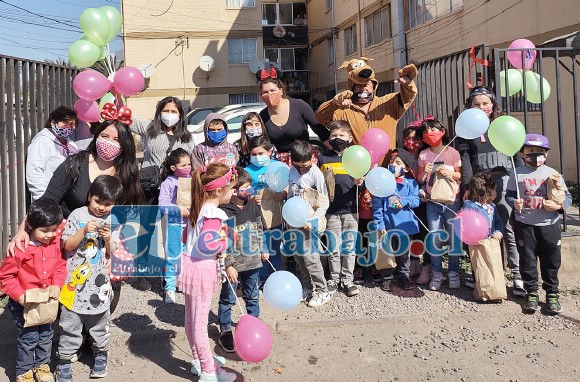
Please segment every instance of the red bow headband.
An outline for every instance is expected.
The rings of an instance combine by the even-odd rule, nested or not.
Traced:
[[[101,117],[105,120],[109,121],[116,120],[128,126],[132,124],[132,111],[128,107],[124,106],[118,109],[116,105],[112,103],[106,103],[103,107],[101,113]]]
[[[278,74],[275,68],[273,67],[272,67],[268,70],[270,71],[263,69],[259,72],[260,80],[265,80],[269,78],[276,79],[278,78]]]
[[[236,178],[237,172],[234,168],[230,168],[230,169],[226,174],[221,177],[214,180],[204,185],[204,191],[208,192],[222,188],[222,187],[230,185]],[[203,173],[207,172],[207,167],[205,166],[200,167],[200,171],[203,175]]]
[[[430,114],[426,115],[423,119],[423,122],[428,121],[432,121],[436,120],[435,116],[434,116]]]

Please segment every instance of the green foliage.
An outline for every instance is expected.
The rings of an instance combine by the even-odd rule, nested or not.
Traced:
[[[578,207],[579,205],[579,184],[571,181],[566,181],[566,185],[568,189],[572,196],[572,205]]]

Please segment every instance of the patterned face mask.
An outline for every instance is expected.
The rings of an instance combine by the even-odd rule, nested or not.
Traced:
[[[52,130],[55,135],[60,139],[63,140],[67,140],[74,132],[74,127],[70,127],[69,125],[66,125],[62,127],[59,126],[57,122],[52,125]]]
[[[404,138],[404,142],[403,143],[404,147],[408,150],[412,152],[415,152],[419,150],[423,145],[424,144],[420,141],[409,137],[408,138]]]
[[[119,143],[99,138],[97,138],[96,143],[96,148],[97,154],[102,160],[107,161],[112,161],[120,155],[122,151],[121,147]]]

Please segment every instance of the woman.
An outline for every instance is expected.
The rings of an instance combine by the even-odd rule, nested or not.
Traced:
[[[74,110],[65,106],[60,106],[51,112],[46,122],[45,127],[35,135],[27,149],[26,172],[26,181],[33,200],[39,199],[45,192],[54,172],[65,159],[79,151],[77,146],[72,139],[77,123],[77,117]]]

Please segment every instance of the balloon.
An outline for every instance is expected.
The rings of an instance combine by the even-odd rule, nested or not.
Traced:
[[[480,241],[488,237],[490,229],[487,218],[479,212],[472,210],[468,210],[462,209],[457,215],[453,221],[454,228],[454,232],[461,241],[469,245],[476,245]]]
[[[263,291],[266,302],[270,305],[280,310],[285,311],[291,310],[300,305],[302,298],[302,287],[300,282],[294,274],[286,271],[276,271],[269,276],[264,285]]]
[[[382,167],[377,167],[370,170],[365,178],[365,184],[370,193],[375,196],[380,197],[386,197],[393,194],[396,189],[396,181],[393,174],[389,170]]]
[[[111,103],[115,104],[116,100],[116,97],[111,93],[109,92],[104,95],[101,98],[99,102],[99,107],[101,110],[105,103]]]
[[[457,136],[466,139],[474,139],[479,137],[487,131],[490,123],[489,118],[483,111],[477,108],[471,108],[463,111],[458,118],[455,125],[455,132]]]
[[[526,39],[517,39],[512,42],[508,48],[506,55],[509,62],[517,69],[523,69],[527,70],[531,69],[536,58],[537,53],[535,45],[530,41]],[[526,49],[526,51],[516,50],[511,51],[508,49]],[[522,62],[522,54],[523,52],[524,62]]]
[[[109,32],[107,42],[113,40],[119,31],[121,27],[122,23],[122,17],[119,11],[115,7],[111,6],[104,6],[99,8],[102,14],[106,16],[109,22]]]
[[[285,202],[282,209],[282,215],[284,219],[290,226],[295,227],[304,227],[310,217],[310,209],[308,205],[305,200],[300,197],[292,197]]]
[[[525,129],[522,123],[514,117],[508,116],[500,116],[493,121],[490,125],[488,135],[490,142],[494,148],[508,156],[512,156],[520,150],[525,141]]]
[[[89,41],[81,39],[78,39],[69,49],[69,58],[72,64],[80,68],[88,67],[94,64],[99,58],[101,52],[100,47]]]
[[[522,89],[523,81],[522,74],[521,70],[517,69],[507,69],[507,80],[509,88],[509,96],[512,96],[518,92]],[[506,97],[506,91],[505,87],[506,81],[506,71],[500,71],[500,91],[502,97]]]
[[[526,83],[525,90],[525,97],[528,102],[537,104],[547,100],[551,92],[551,88],[547,80],[536,73],[531,71],[525,71],[525,79]],[[540,81],[542,81],[543,91],[543,98],[541,92],[540,85]]]
[[[390,147],[390,139],[387,133],[382,130],[378,128],[373,128],[366,131],[363,135],[361,141],[361,145],[368,151],[371,156],[371,163],[375,164],[379,162],[382,157],[389,151]]]
[[[80,26],[86,37],[91,41],[100,47],[106,45],[109,40],[110,23],[106,14],[97,8],[88,8],[80,15]]]
[[[74,105],[74,109],[79,119],[88,122],[98,122],[100,119],[100,108],[96,101],[92,100],[88,100],[80,98],[76,101]]]
[[[100,98],[111,89],[112,83],[105,76],[93,69],[87,69],[78,74],[73,81],[73,88],[75,92],[80,98],[88,100],[95,100]]]
[[[362,177],[368,172],[371,165],[371,157],[369,152],[363,147],[358,145],[354,145],[346,149],[342,156],[342,161],[344,170],[351,176],[356,179],[358,179]]]
[[[135,67],[128,66],[120,69],[115,73],[114,80],[114,85],[116,92],[126,96],[130,96],[135,94],[139,92],[144,89],[145,82],[144,78],[141,72]]]
[[[281,192],[284,188],[288,186],[289,178],[289,173],[290,169],[285,163],[277,161],[272,161],[268,166],[265,175],[265,179],[268,186],[271,189],[275,192]]]
[[[271,351],[272,347],[273,337],[269,327],[258,318],[245,314],[240,319],[236,327],[234,334],[234,340],[236,352],[241,359],[247,362],[254,363],[260,362],[267,358]]]

